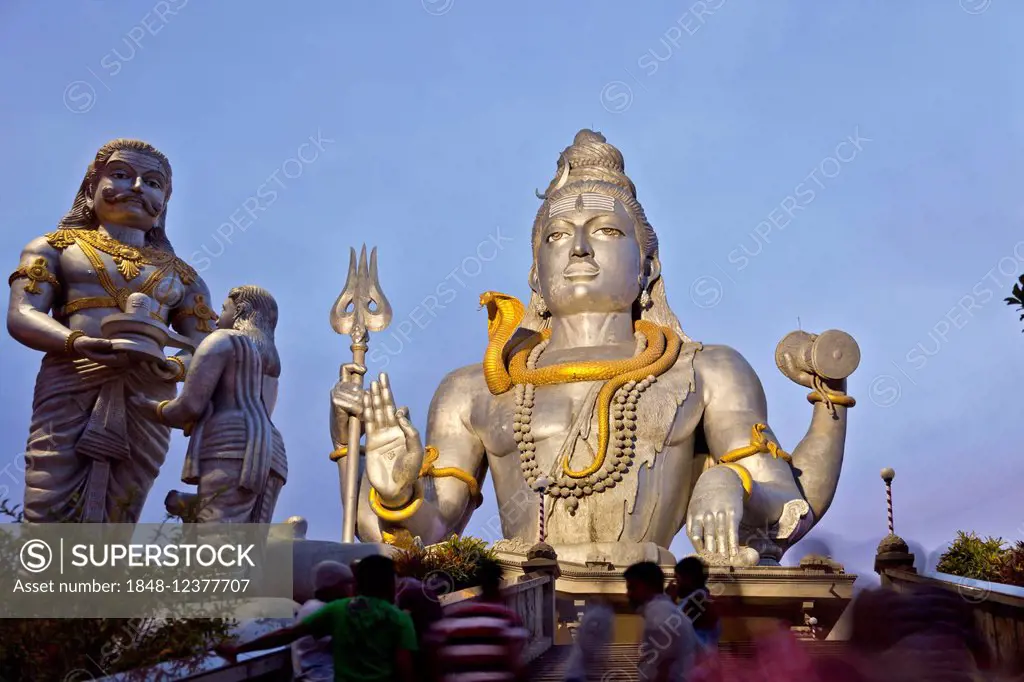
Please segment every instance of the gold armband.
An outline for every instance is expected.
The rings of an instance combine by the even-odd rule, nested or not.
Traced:
[[[753,484],[753,480],[748,470],[744,467],[738,464],[732,463],[723,463],[721,466],[728,468],[736,473],[740,478],[745,494],[745,499],[748,499],[752,493]]]
[[[64,349],[65,354],[72,355],[74,352],[74,342],[78,339],[86,336],[85,332],[78,330],[76,330],[71,332],[65,340]]]
[[[380,500],[377,491],[371,487],[369,493],[369,500],[371,508],[378,517],[387,522],[396,523],[406,520],[415,514],[419,510],[423,503],[423,494],[421,485],[418,480],[414,487],[413,499],[400,508],[396,509],[389,508],[383,505]]]
[[[42,293],[38,283],[48,283],[60,288],[59,280],[50,272],[45,258],[39,257],[34,260],[30,266],[21,266],[10,275],[9,280],[9,286],[13,285],[14,281],[24,278],[30,280],[23,289],[28,293],[35,294]]]
[[[173,377],[173,381],[178,382],[182,382],[186,379],[187,370],[184,362],[179,356],[168,356],[167,360],[177,365],[178,369],[177,374]]]
[[[424,460],[419,476],[427,476],[435,478],[448,477],[454,477],[466,484],[477,508],[482,504],[483,498],[480,492],[478,482],[473,475],[456,467],[450,467],[434,468],[434,464],[439,456],[438,448],[431,446],[426,446]]]
[[[206,332],[212,332],[213,328],[209,324],[210,320],[214,322],[218,320],[219,316],[213,312],[205,300],[205,296],[201,294],[197,294],[194,299],[194,305],[191,307],[180,308],[173,316],[173,323],[177,324],[180,318],[189,316],[197,318],[198,321],[196,327],[197,331]]]
[[[780,459],[791,463],[791,457],[774,442],[769,440],[763,435],[763,431],[767,429],[767,424],[757,423],[752,428],[750,445],[730,451],[719,459],[719,463],[722,464],[735,462],[747,457],[759,454],[771,454],[773,458]]]

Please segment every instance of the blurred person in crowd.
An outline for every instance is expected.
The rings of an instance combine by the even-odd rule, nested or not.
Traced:
[[[789,630],[783,628],[757,642],[755,656],[747,662],[724,669],[717,659],[707,659],[696,672],[692,682],[759,682],[765,679],[810,682],[973,682],[999,679],[986,672],[990,654],[977,633],[970,605],[954,592],[928,589],[904,594],[890,589],[873,589],[860,593],[853,604],[851,637],[842,651],[834,655],[811,657],[809,648],[797,640]],[[771,676],[766,678],[765,671],[771,671]]]
[[[284,646],[306,636],[331,637],[335,682],[412,682],[420,679],[413,668],[413,654],[419,649],[411,617],[394,605],[396,584],[394,562],[387,557],[376,555],[364,558],[355,565],[356,596],[333,601],[295,625],[264,635],[242,645],[224,644],[217,647],[216,653],[233,663],[239,654]]]
[[[925,588],[906,593],[885,589],[868,590],[861,593],[854,603],[853,622],[850,644],[852,650],[862,659],[869,679],[881,679],[880,674],[896,682],[924,679],[940,681],[977,679],[977,675],[991,666],[991,655],[976,626],[972,606],[957,593],[939,588]]]
[[[600,668],[604,658],[604,654],[612,638],[614,622],[614,612],[608,604],[600,600],[588,600],[586,610],[575,634],[575,639],[567,667],[566,682],[585,682],[589,679],[596,678],[596,673]]]
[[[313,572],[314,598],[305,602],[296,614],[296,623],[299,623],[328,603],[353,596],[354,589],[354,576],[352,570],[344,564],[333,561],[322,561],[315,566]],[[308,682],[329,682],[334,679],[331,637],[316,639],[306,635],[291,644],[294,680]]]
[[[661,568],[653,562],[640,562],[629,567],[624,574],[630,604],[642,613],[644,622],[638,664],[639,679],[648,682],[676,682],[690,679],[698,644],[692,623],[676,606],[670,597],[665,594],[665,575]]]
[[[461,602],[445,610],[445,617],[432,628],[428,641],[435,654],[435,669],[441,682],[480,680],[492,682],[517,682],[526,680],[521,658],[528,635],[515,611],[506,606],[501,592],[502,570],[496,560],[484,559],[480,564],[477,574],[482,592],[477,600]]]
[[[710,593],[707,587],[708,571],[707,565],[697,556],[689,556],[679,561],[674,568],[674,580],[666,591],[692,623],[698,643],[703,651],[710,653],[716,651],[721,634],[721,624]]]
[[[426,583],[411,577],[403,577],[398,580],[396,595],[396,606],[405,612],[411,617],[416,632],[418,642],[424,642],[431,628],[444,617],[444,613],[440,601],[440,595]],[[414,656],[414,665],[418,671],[427,671],[433,664],[425,648],[421,647],[420,651]],[[421,679],[429,676],[424,672]]]

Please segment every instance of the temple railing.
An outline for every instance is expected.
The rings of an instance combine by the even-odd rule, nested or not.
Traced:
[[[901,592],[928,587],[954,592],[971,604],[978,633],[984,638],[997,665],[1014,668],[1024,665],[1024,589],[944,574],[928,576],[902,569],[885,569],[884,576],[891,588]]]

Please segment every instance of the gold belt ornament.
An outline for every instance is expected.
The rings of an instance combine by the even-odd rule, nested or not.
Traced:
[[[123,303],[113,297],[85,297],[70,301],[63,306],[58,311],[58,315],[66,317],[82,310],[108,308],[118,308],[123,310]],[[123,301],[126,302],[128,293],[123,297]]]

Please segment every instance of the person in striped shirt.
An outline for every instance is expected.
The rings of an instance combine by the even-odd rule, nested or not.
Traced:
[[[478,600],[459,603],[445,610],[445,617],[433,627],[427,639],[433,651],[439,682],[518,682],[526,679],[524,669],[521,663],[523,650],[527,635],[517,614],[505,605],[500,591],[502,570],[496,561],[485,559],[480,564],[478,575],[482,592]]]

